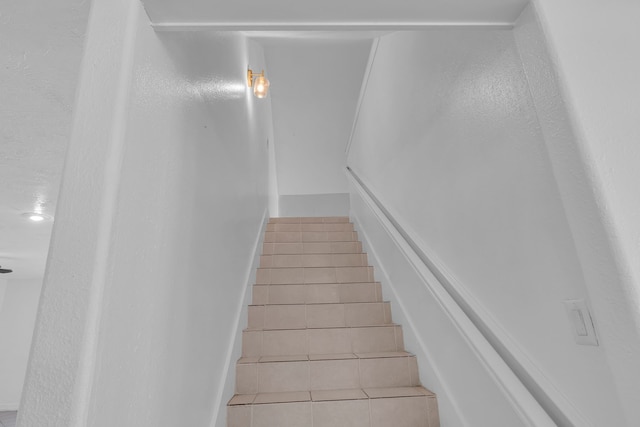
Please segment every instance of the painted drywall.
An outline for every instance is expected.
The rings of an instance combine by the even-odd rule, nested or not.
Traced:
[[[90,2],[82,0],[58,0],[54,2],[38,0],[2,1],[0,21],[0,91],[2,95],[2,107],[0,113],[0,222],[3,226],[0,242],[0,265],[14,270],[12,279],[43,279],[53,221],[34,223],[21,215],[27,212],[38,211],[50,216],[54,215],[65,153],[71,129],[72,111]]]
[[[447,30],[398,33],[381,38],[361,107],[348,162],[403,227],[411,231],[417,243],[451,274],[467,295],[522,359],[534,378],[538,378],[571,417],[596,425],[622,423],[619,403],[603,347],[576,345],[562,301],[579,298],[589,300],[581,267],[513,34],[510,30]],[[415,70],[422,70],[417,80]]]
[[[4,293],[4,298],[0,295],[0,410],[17,410],[22,392],[38,305],[43,280],[12,279],[0,284],[3,289],[0,294]]]
[[[266,73],[271,82],[271,99],[273,112],[278,191],[280,196],[346,194],[348,190],[344,169],[346,162],[345,149],[350,133],[364,71],[366,66],[371,43],[370,39],[328,39],[319,35],[315,38],[258,38],[259,43],[264,46],[267,63]],[[340,209],[349,209],[347,204]]]
[[[227,1],[210,2],[201,0],[188,0],[179,2],[172,0],[144,0],[145,5],[153,22],[158,25],[173,26],[196,25],[205,26],[212,25],[237,29],[249,29],[279,27],[297,28],[307,25],[342,27],[346,25],[363,26],[389,25],[397,27],[401,25],[427,22],[439,25],[463,23],[511,23],[526,4],[526,0],[486,0],[480,3],[470,0],[399,0],[392,2],[381,0],[352,0],[348,2],[337,0],[330,0],[319,3],[292,3],[285,0],[273,0],[267,3],[256,0],[248,0],[242,3]]]
[[[523,20],[518,41],[525,53],[524,60],[534,96],[542,100],[549,98],[549,89],[555,90],[567,107],[570,114],[557,115],[554,107],[540,108],[541,120],[560,186],[571,223],[601,335],[627,418],[627,425],[637,425],[640,421],[640,371],[637,366],[640,349],[640,244],[640,232],[638,187],[640,154],[638,120],[638,97],[631,94],[640,93],[640,57],[631,53],[637,51],[640,43],[640,29],[636,22],[640,12],[640,3],[616,1],[605,4],[594,1],[581,2],[571,1],[560,2],[537,0],[532,2],[539,16],[552,67],[547,66],[540,60],[530,24]],[[566,134],[571,135],[571,143],[566,142]]]
[[[349,216],[350,204],[349,193],[343,193],[339,194],[294,195],[283,195],[279,197],[279,211],[281,216],[286,217],[303,217],[326,216]]]
[[[96,0],[93,5],[74,130],[67,161],[43,296],[19,423],[21,427],[41,425],[91,426],[124,425],[210,425],[217,416],[229,353],[236,333],[229,321],[237,316],[247,282],[255,246],[268,206],[268,165],[266,139],[272,139],[269,101],[254,98],[245,84],[246,66],[265,67],[261,48],[240,35],[204,32],[155,34],[139,2]]]

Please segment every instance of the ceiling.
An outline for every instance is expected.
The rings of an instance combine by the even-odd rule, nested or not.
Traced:
[[[1,276],[8,279],[42,278],[51,232],[52,220],[35,223],[21,215],[36,210],[53,217],[66,147],[70,132],[72,106],[81,57],[85,30],[90,2],[82,0],[3,0],[0,12],[0,91],[2,98],[0,115],[0,265],[15,272]]]

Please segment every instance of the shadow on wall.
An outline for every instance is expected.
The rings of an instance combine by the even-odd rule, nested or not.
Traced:
[[[0,412],[0,427],[15,427],[16,425],[17,415],[17,411],[3,411],[5,412]]]

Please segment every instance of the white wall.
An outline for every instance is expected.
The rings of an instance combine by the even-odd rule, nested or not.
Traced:
[[[342,215],[348,208],[347,200],[348,186],[344,171],[346,163],[345,148],[349,139],[363,74],[367,63],[371,40],[326,38],[319,35],[314,38],[263,38],[258,40],[264,45],[267,64],[266,73],[271,82],[271,96],[273,109],[278,191],[281,198],[281,216],[312,215],[315,211],[308,203],[320,205],[325,208],[323,215]],[[317,199],[287,197],[320,195]]]
[[[557,419],[567,416],[580,425],[624,425],[614,384],[603,347],[579,346],[572,340],[571,327],[561,301],[578,298],[589,299],[581,267],[521,61],[511,30],[474,30],[470,29],[396,33],[380,40],[349,156],[349,164],[399,222],[453,279],[470,302],[505,341],[505,345],[517,356],[537,383],[565,413],[555,415]],[[421,319],[420,313],[407,313]]]
[[[74,131],[66,168],[28,380],[19,421],[19,426],[54,425],[79,426],[135,425],[140,426],[209,426],[225,406],[223,389],[235,334],[232,319],[238,318],[260,231],[268,212],[267,138],[272,139],[269,101],[255,99],[245,84],[246,66],[265,67],[262,49],[238,34],[200,32],[155,34],[138,2],[94,1]]]
[[[600,331],[623,405],[630,426],[640,423],[640,372],[637,363],[640,353],[640,224],[638,217],[640,202],[638,195],[640,148],[640,130],[638,123],[639,99],[634,94],[640,93],[640,56],[632,54],[640,48],[640,28],[637,24],[640,8],[639,2],[617,1],[604,3],[596,1],[558,1],[537,0],[533,2],[538,12],[558,83],[556,91],[564,98],[570,114],[560,121],[552,108],[543,109],[545,133],[548,137],[550,150],[555,149],[556,172],[581,258],[594,309],[599,320]],[[529,52],[529,75],[535,95],[544,98],[549,88],[536,83],[549,79],[542,61],[535,56],[535,45]],[[531,46],[531,39],[524,36],[531,31],[525,28],[518,45]],[[569,131],[576,142],[572,144],[563,143],[563,137]]]
[[[10,280],[0,279],[0,411],[7,410],[17,410],[20,401],[31,343],[42,282],[41,280]]]

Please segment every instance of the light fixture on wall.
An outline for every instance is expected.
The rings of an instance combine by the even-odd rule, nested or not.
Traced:
[[[268,92],[270,84],[269,80],[264,76],[264,70],[259,74],[255,73],[250,69],[248,69],[247,74],[247,81],[248,87],[253,87],[254,95],[259,98],[265,98]]]

